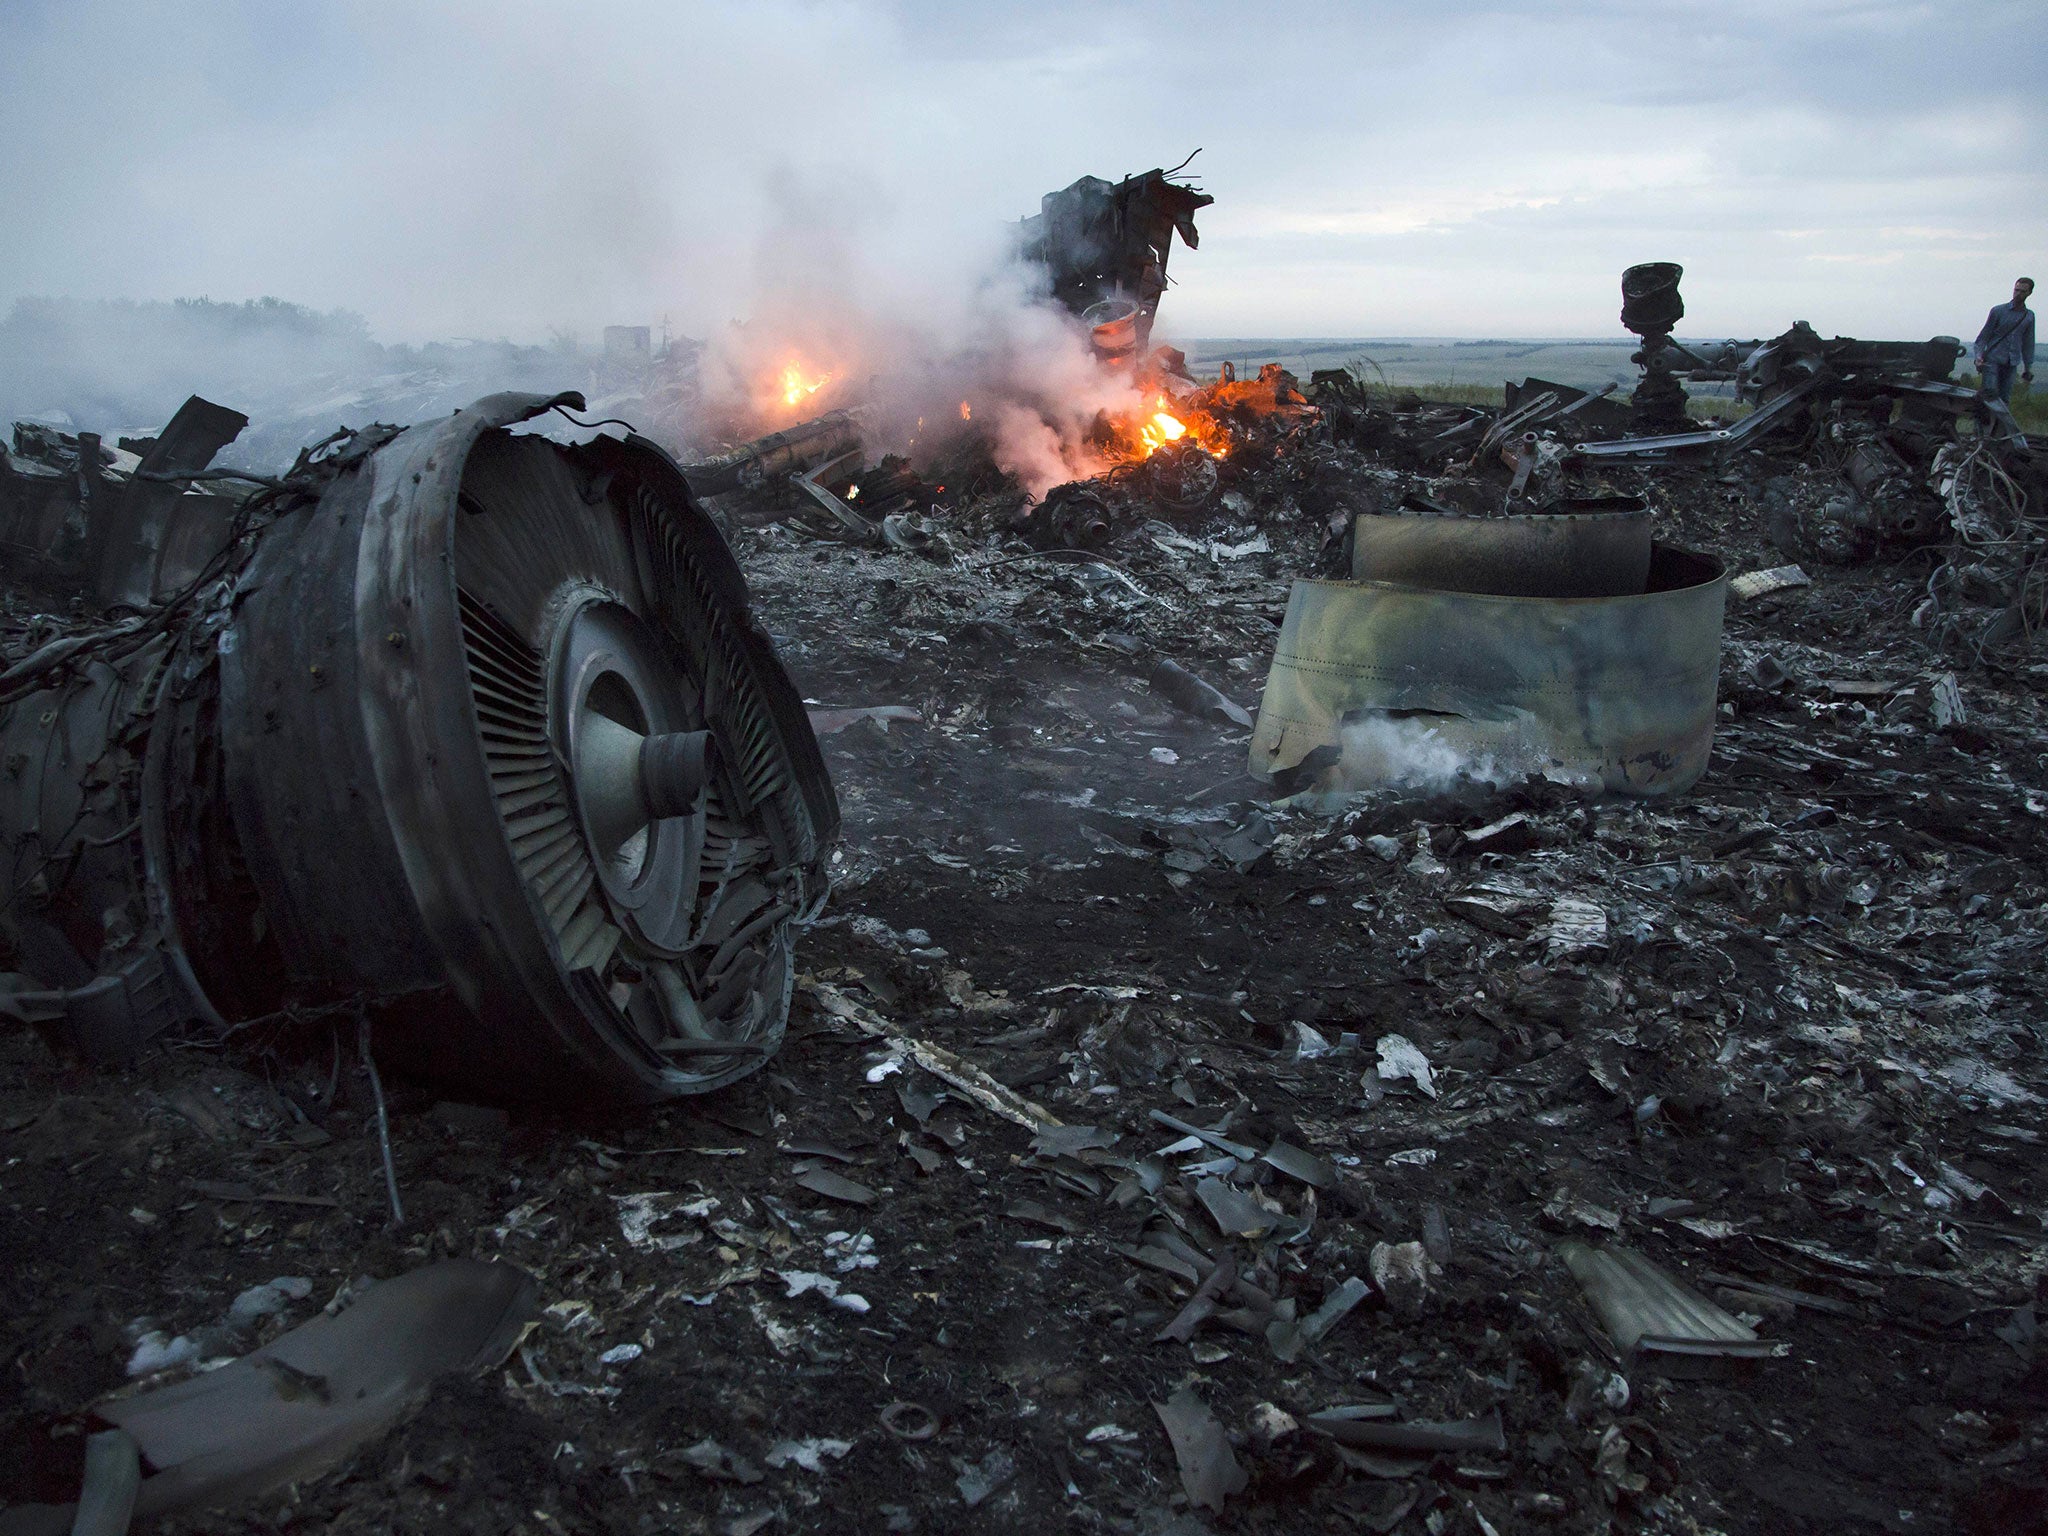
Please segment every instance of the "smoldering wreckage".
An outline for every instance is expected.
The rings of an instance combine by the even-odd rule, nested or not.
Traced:
[[[865,402],[794,375],[787,417],[679,459],[631,429],[557,431],[580,397],[498,393],[439,419],[337,432],[277,475],[209,467],[247,420],[197,397],[147,440],[18,425],[0,489],[8,561],[0,834],[8,848],[4,1439],[1,1530],[241,1529],[930,1530],[2040,1530],[2045,1519],[2041,950],[2043,465],[2005,409],[1954,380],[1954,340],[1676,342],[1679,269],[1637,266],[1622,281],[1642,379],[1630,402],[1529,378],[1496,411],[1421,401],[1344,372],[1198,379],[1151,335],[1174,239],[1193,247],[1204,195],[1160,172],[1051,194],[1022,244],[1134,403],[1073,446],[1098,471],[1034,496],[992,462],[969,399],[936,455],[876,442]],[[1733,382],[1738,415],[1690,419],[1685,384]]]

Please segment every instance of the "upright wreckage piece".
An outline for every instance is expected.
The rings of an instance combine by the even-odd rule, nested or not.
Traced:
[[[1022,220],[1021,255],[1046,269],[1053,297],[1091,326],[1105,360],[1123,364],[1146,356],[1157,304],[1166,289],[1168,260],[1175,233],[1192,250],[1200,245],[1193,215],[1214,197],[1166,178],[1173,173],[1156,169],[1113,183],[1089,176],[1043,198],[1041,213]]]
[[[1622,276],[1623,305],[1620,316],[1623,326],[1640,337],[1643,345],[1632,357],[1645,371],[1632,396],[1632,415],[1638,431],[1669,431],[1686,426],[1685,393],[1673,375],[1670,335],[1685,309],[1677,287],[1684,271],[1678,263],[1652,262],[1629,267]]]
[[[494,395],[439,421],[341,436],[244,506],[242,529],[179,600],[57,639],[0,675],[0,740],[10,772],[0,804],[14,893],[0,927],[38,986],[1,1000],[108,1060],[178,1020],[231,1021],[311,1010],[368,1011],[382,1052],[431,1075],[503,1097],[575,1095],[644,1100],[717,1087],[762,1064],[780,1040],[790,1000],[793,934],[822,901],[838,808],[799,698],[750,612],[742,574],[670,458],[638,436],[569,446],[506,429],[577,396]]]

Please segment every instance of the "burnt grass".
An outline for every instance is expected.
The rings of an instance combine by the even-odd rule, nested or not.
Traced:
[[[1140,590],[1052,560],[943,565],[835,545],[759,516],[734,533],[763,618],[813,703],[911,705],[922,722],[859,723],[824,740],[846,817],[835,900],[803,944],[788,1043],[764,1070],[720,1096],[647,1111],[471,1110],[432,1085],[388,1082],[404,1227],[391,1231],[365,1080],[319,1023],[262,1038],[174,1042],[118,1073],[66,1065],[25,1028],[0,1036],[0,1499],[62,1494],[71,1453],[42,1431],[124,1383],[139,1319],[173,1337],[216,1327],[238,1291],[289,1274],[314,1288],[274,1329],[303,1319],[344,1284],[456,1253],[505,1258],[534,1272],[549,1312],[502,1371],[440,1384],[410,1418],[334,1472],[248,1508],[166,1522],[181,1531],[1432,1531],[2012,1532],[2048,1529],[2048,1356],[2035,1347],[2048,1190],[2042,1159],[2042,668],[2023,657],[1958,669],[1909,624],[1922,567],[1907,558],[1816,572],[1814,586],[1730,606],[1715,759],[1693,793],[1660,805],[1584,801],[1550,785],[1363,800],[1328,815],[1262,805],[1243,778],[1245,732],[1167,708],[1105,634],[1130,634],[1254,708],[1290,577],[1313,563],[1319,530],[1294,507],[1254,500],[1217,525],[1226,543],[1265,527],[1273,551],[1212,560],[1127,531],[1107,554]],[[1786,1346],[1781,1356],[1676,1379],[1616,1356],[1554,1249],[1567,1236],[1626,1243]],[[1306,1316],[1384,1243],[1419,1240],[1434,1206],[1441,1271],[1415,1317],[1373,1295],[1297,1359],[1214,1319],[1187,1341],[1156,1341],[1193,1287],[1128,1255],[1161,1224]],[[1178,1139],[1154,1109],[1261,1148],[1282,1139],[1334,1165],[1328,1189],[1258,1170],[1294,1241],[1222,1238],[1170,1156],[1148,1194],[1128,1166]],[[1412,1420],[1501,1417],[1507,1447],[1364,1471],[1306,1429],[1271,1438],[1271,1416],[1392,1398]],[[818,1006],[824,988],[969,1061],[1063,1120],[1120,1136],[1110,1152],[1034,1156],[1031,1137]],[[1737,570],[1780,563],[1755,526],[1756,471],[1650,481],[1665,537],[1723,552]],[[1217,1511],[1190,1507],[1154,1405],[1190,1386],[1229,1434],[1249,1485]],[[621,1196],[713,1197],[709,1214],[662,1224],[673,1246],[634,1248],[620,1228]],[[1377,1079],[1374,1042],[1398,1032],[1430,1058],[1438,1096]],[[1577,951],[1549,940],[1557,897],[1599,905],[1607,938]],[[873,1190],[871,1205],[836,1202],[796,1182],[814,1164]],[[791,1271],[827,1273],[868,1310],[785,1292]],[[903,1439],[881,1417],[897,1402],[927,1409],[936,1432]],[[1955,669],[1966,716],[1937,729],[1933,689]],[[1501,852],[1466,835],[1522,811]],[[814,1471],[776,1447],[818,1439]]]

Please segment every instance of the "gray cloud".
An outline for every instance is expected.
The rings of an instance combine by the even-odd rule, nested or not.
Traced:
[[[1827,331],[1913,335],[1972,327],[2018,269],[2039,266],[2048,219],[2040,21],[2032,5],[1608,1],[1436,8],[1374,3],[1274,12],[1225,3],[962,6],[927,0],[733,4],[308,3],[15,0],[0,49],[0,123],[24,215],[0,220],[0,306],[22,294],[240,299],[267,293],[364,314],[382,339],[545,334],[634,320],[705,335],[799,282],[889,316],[909,307],[965,325],[995,230],[1076,174],[1139,171],[1205,145],[1205,249],[1178,259],[1166,324],[1189,334],[1580,334],[1613,332],[1618,268],[1641,258],[1681,259],[1700,329],[1751,335],[1803,316]]]

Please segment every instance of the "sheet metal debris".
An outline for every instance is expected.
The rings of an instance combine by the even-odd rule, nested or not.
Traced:
[[[1797,564],[1749,572],[1731,579],[1729,586],[1731,594],[1745,601],[1751,600],[1777,592],[1812,585],[1811,577]]]
[[[828,1170],[813,1168],[797,1174],[794,1181],[799,1186],[830,1199],[859,1206],[873,1205],[880,1197],[874,1189]]]
[[[747,1485],[761,1482],[765,1476],[753,1462],[709,1436],[677,1452],[678,1458],[707,1479]]]
[[[124,1429],[117,1428],[93,1434],[87,1440],[80,1497],[70,1527],[70,1536],[124,1536],[130,1527],[141,1486],[141,1454],[135,1438]]]
[[[96,1405],[96,1415],[129,1435],[150,1469],[133,1497],[133,1515],[140,1519],[247,1504],[288,1483],[315,1476],[340,1461],[415,1405],[421,1390],[441,1375],[487,1369],[504,1361],[538,1311],[532,1277],[508,1264],[451,1259],[373,1286],[335,1316],[321,1315],[228,1365],[173,1385]],[[15,1506],[3,1519],[10,1536],[72,1530],[72,1506]]]
[[[1399,1452],[1504,1453],[1508,1449],[1504,1426],[1497,1410],[1478,1419],[1447,1422],[1404,1422],[1393,1419],[1393,1405],[1369,1405],[1362,1411],[1348,1407],[1309,1414],[1304,1423],[1341,1444],[1361,1449]]]
[[[1543,930],[1548,954],[1554,959],[1597,952],[1608,945],[1609,927],[1606,912],[1599,904],[1581,897],[1560,896],[1553,903]]]
[[[1215,1177],[1201,1179],[1196,1186],[1196,1194],[1221,1232],[1227,1237],[1259,1237],[1274,1229],[1280,1214],[1266,1208],[1250,1195]]]
[[[825,1470],[825,1460],[842,1460],[854,1447],[854,1442],[826,1437],[811,1437],[806,1439],[777,1441],[766,1453],[764,1459],[769,1467],[777,1469],[790,1466],[815,1474],[822,1474]]]
[[[1200,718],[1213,719],[1221,723],[1250,728],[1254,720],[1250,714],[1211,685],[1194,676],[1171,660],[1161,658],[1152,663],[1147,675],[1150,686],[1176,707]]]
[[[1250,1477],[1238,1463],[1222,1425],[1192,1388],[1182,1388],[1164,1403],[1153,1404],[1169,1438],[1189,1501],[1198,1508],[1220,1510],[1228,1498],[1245,1491]]]
[[[1382,1082],[1412,1081],[1421,1092],[1432,1099],[1437,1096],[1433,1070],[1427,1058],[1415,1044],[1404,1035],[1390,1033],[1380,1037],[1377,1043],[1377,1075]]]
[[[1173,1340],[1188,1341],[1203,1322],[1218,1311],[1218,1299],[1230,1291],[1238,1278],[1238,1263],[1235,1253],[1227,1251],[1211,1269],[1185,1305],[1169,1324],[1155,1336],[1155,1343]]]
[[[1325,1302],[1297,1324],[1298,1333],[1305,1344],[1312,1346],[1318,1343],[1367,1298],[1372,1289],[1358,1276],[1351,1276],[1332,1289]]]
[[[1767,1358],[1786,1353],[1786,1346],[1762,1338],[1728,1312],[1684,1286],[1636,1251],[1614,1243],[1599,1248],[1570,1240],[1556,1250],[1584,1291],[1608,1334],[1625,1358],[1642,1357],[1671,1374],[1693,1374],[1717,1360]]]
[[[1014,1479],[1018,1470],[1015,1459],[1007,1450],[998,1448],[989,1452],[976,1463],[963,1463],[956,1484],[962,1503],[971,1509],[979,1506]]]
[[[1302,1183],[1318,1189],[1327,1189],[1336,1182],[1336,1172],[1328,1161],[1283,1141],[1277,1141],[1260,1156],[1264,1162]]]
[[[892,721],[922,722],[922,717],[915,709],[900,705],[880,705],[846,708],[812,708],[807,713],[813,730],[819,737],[831,735],[863,722],[872,722],[886,735]]]

